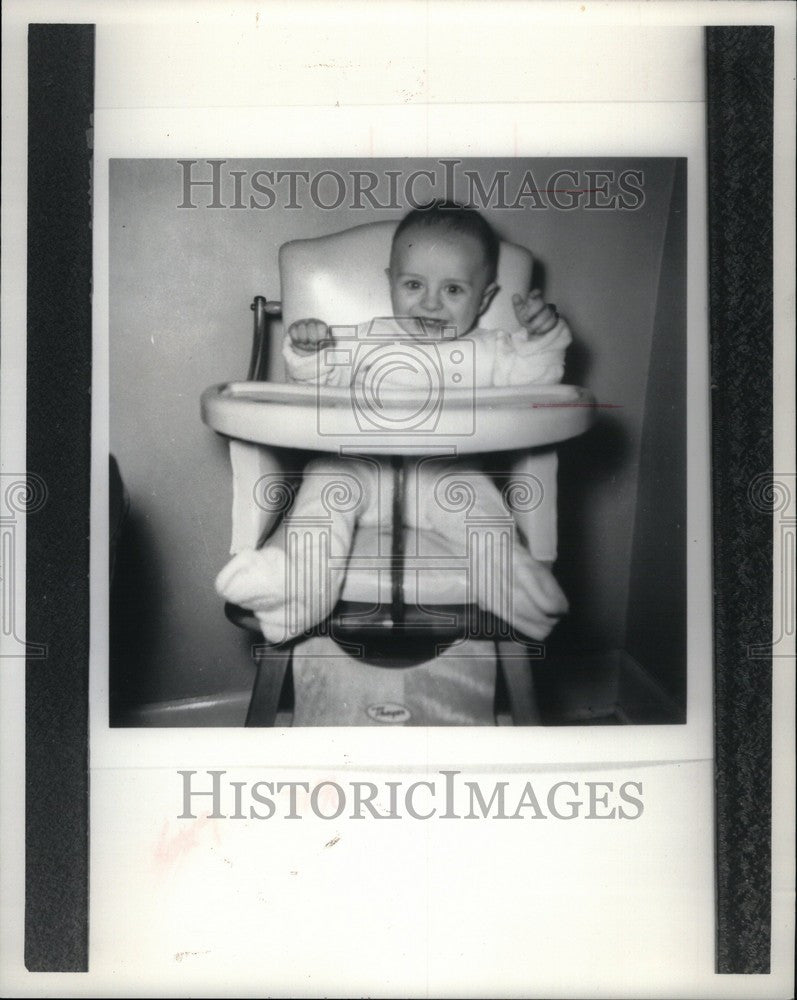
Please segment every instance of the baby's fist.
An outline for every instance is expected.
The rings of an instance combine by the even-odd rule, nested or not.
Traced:
[[[545,303],[539,290],[535,288],[529,292],[525,298],[518,294],[514,294],[512,300],[516,316],[519,322],[531,336],[540,336],[549,332],[555,327],[558,321],[558,314],[554,306]]]
[[[292,323],[288,331],[293,347],[298,353],[309,354],[316,352],[325,344],[332,341],[329,327],[322,321],[315,319],[306,319]]]

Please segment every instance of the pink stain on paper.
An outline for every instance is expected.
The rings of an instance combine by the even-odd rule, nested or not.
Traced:
[[[193,851],[198,847],[210,844],[218,846],[220,842],[218,825],[210,822],[210,815],[204,814],[192,820],[172,821],[164,821],[153,852],[153,860],[156,867],[162,872],[173,869]]]

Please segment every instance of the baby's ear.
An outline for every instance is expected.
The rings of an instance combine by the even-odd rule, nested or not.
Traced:
[[[494,298],[500,289],[496,282],[491,283],[484,289],[479,309],[479,316],[483,315],[486,312]]]

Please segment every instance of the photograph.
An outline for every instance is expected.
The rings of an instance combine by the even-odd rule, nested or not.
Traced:
[[[403,159],[113,159],[109,174],[110,680],[111,726],[629,725],[686,721],[686,161],[682,158],[450,158]]]

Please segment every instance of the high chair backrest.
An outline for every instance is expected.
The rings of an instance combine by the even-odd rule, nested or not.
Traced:
[[[322,237],[288,242],[281,247],[279,257],[283,325],[285,330],[297,319],[317,318],[331,325],[349,326],[392,314],[388,281],[385,271],[389,261],[391,242],[398,222],[377,222],[363,225]],[[480,322],[481,327],[512,330],[518,327],[511,301],[515,292],[525,295],[529,288],[533,261],[532,254],[525,248],[501,240],[498,271],[499,290]],[[280,353],[281,343],[271,344],[269,372],[273,380],[284,381],[284,369]]]

